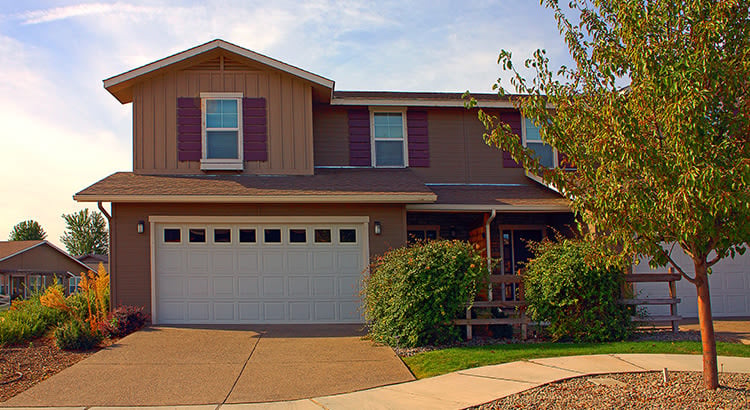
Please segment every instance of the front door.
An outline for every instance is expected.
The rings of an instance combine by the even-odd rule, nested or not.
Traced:
[[[522,229],[515,229],[501,228],[502,248],[502,274],[518,274],[519,270],[523,268],[523,264],[533,256],[528,246],[530,241],[534,242],[538,242],[542,240],[544,236],[544,228],[540,228]],[[501,293],[502,300],[519,300],[517,284],[504,284]]]

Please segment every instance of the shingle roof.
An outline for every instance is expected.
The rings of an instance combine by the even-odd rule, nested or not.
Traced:
[[[79,201],[175,201],[220,202],[224,199],[241,202],[304,202],[309,201],[352,202],[433,202],[436,196],[408,169],[368,169],[317,169],[315,175],[303,176],[202,175],[141,175],[130,172],[119,172],[109,176],[76,194],[74,198]]]
[[[3,259],[15,254],[33,247],[43,242],[43,240],[32,240],[28,241],[0,241],[0,259]]]
[[[486,206],[487,208],[506,209],[516,208],[520,210],[568,210],[570,202],[558,193],[539,184],[523,185],[475,185],[429,184],[430,189],[437,194],[438,198],[434,205],[448,207],[455,205],[457,209],[463,206]]]

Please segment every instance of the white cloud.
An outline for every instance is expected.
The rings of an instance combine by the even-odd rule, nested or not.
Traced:
[[[16,14],[15,17],[21,19],[23,24],[36,24],[45,23],[77,17],[86,16],[109,13],[132,13],[151,14],[159,11],[159,9],[151,7],[136,6],[119,2],[117,3],[87,3],[75,5],[30,11]]]

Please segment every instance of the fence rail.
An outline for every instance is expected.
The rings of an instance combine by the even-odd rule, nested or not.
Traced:
[[[0,307],[10,306],[10,296],[8,295],[0,295]]]
[[[473,331],[472,326],[483,325],[520,325],[522,339],[527,339],[527,331],[530,320],[525,313],[527,305],[523,299],[524,291],[522,272],[516,275],[490,275],[488,281],[492,284],[515,284],[518,288],[518,300],[478,300],[466,309],[466,318],[454,320],[454,325],[466,326],[466,336],[469,341],[473,338]],[[635,316],[631,318],[634,322],[656,324],[670,322],[673,332],[678,332],[679,328],[678,324],[682,317],[677,314],[677,305],[682,300],[676,296],[676,282],[682,278],[670,268],[667,273],[631,274],[624,275],[626,284],[647,283],[657,283],[662,282],[667,283],[669,295],[667,298],[620,298],[619,303],[630,306],[653,305],[670,305],[670,314],[641,317]],[[473,309],[486,309],[489,308],[503,308],[512,317],[498,318],[488,318],[484,317],[472,318]]]

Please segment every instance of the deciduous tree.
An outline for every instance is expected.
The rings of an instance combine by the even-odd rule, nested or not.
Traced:
[[[560,7],[558,0],[542,0],[543,5],[554,10],[558,26],[566,42],[575,65],[552,73],[546,53],[540,49],[524,64],[536,74],[529,81],[515,68],[510,51],[501,51],[499,61],[519,96],[508,96],[526,117],[540,126],[541,139],[565,155],[577,172],[543,168],[532,151],[524,147],[508,125],[480,111],[480,118],[488,128],[485,141],[510,152],[514,159],[570,199],[574,210],[601,234],[598,239],[619,248],[627,255],[649,257],[652,267],[672,265],[685,279],[696,285],[704,362],[703,366],[706,388],[715,389],[718,385],[716,353],[709,288],[710,268],[722,259],[743,253],[750,238],[750,5],[748,0],[575,0]],[[671,244],[677,244],[692,260],[692,266],[680,266],[673,257]],[[506,94],[499,82],[495,85],[502,96]]]

